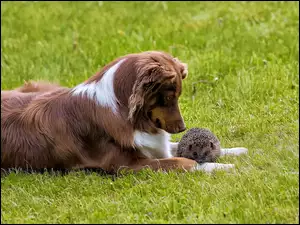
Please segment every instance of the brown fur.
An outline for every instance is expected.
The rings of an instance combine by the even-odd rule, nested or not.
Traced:
[[[58,84],[44,81],[24,81],[24,84],[21,86],[13,90],[7,90],[1,91],[1,99],[10,98],[18,96],[27,96],[27,94],[31,92],[35,92],[42,93],[54,90],[60,88],[64,88]]]
[[[60,85],[56,83],[52,83],[47,81],[34,81],[30,80],[32,81],[25,81],[23,86],[20,87],[15,90],[17,90],[24,93],[33,92],[46,92],[51,91],[58,88],[62,88],[61,87]]]
[[[171,133],[177,133],[185,129],[178,105],[178,99],[181,93],[181,82],[186,76],[185,65],[178,60],[165,53],[152,51],[128,55],[120,58],[109,64],[84,83],[88,83],[100,80],[107,70],[121,59],[126,58],[115,73],[114,86],[119,108],[119,115],[115,115],[110,108],[97,105],[95,101],[83,96],[72,96],[72,89],[51,87],[41,92],[34,91],[23,93],[10,98],[1,98],[1,168],[30,168],[34,169],[49,168],[65,169],[80,168],[101,168],[110,172],[116,172],[120,169],[125,168],[136,171],[146,167],[156,170],[162,169],[166,170],[177,169],[192,170],[197,163],[193,160],[178,157],[165,159],[148,159],[133,145],[133,135],[135,130],[156,134],[160,128]]]

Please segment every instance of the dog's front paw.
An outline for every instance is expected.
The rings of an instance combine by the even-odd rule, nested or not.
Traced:
[[[237,147],[233,148],[222,148],[221,151],[221,156],[228,155],[237,155],[246,154],[248,151],[248,149],[243,147]]]
[[[222,170],[229,171],[229,170],[234,168],[234,164],[229,164],[213,163],[205,163],[201,164],[197,164],[195,167],[195,171],[198,170],[210,173],[211,172],[213,172],[215,170]]]

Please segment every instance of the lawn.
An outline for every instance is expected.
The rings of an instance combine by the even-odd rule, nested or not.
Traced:
[[[24,80],[41,79],[59,82],[63,85],[70,87],[80,83],[115,58],[130,53],[151,50],[163,50],[169,52],[189,65],[189,77],[184,81],[180,107],[188,128],[197,127],[207,127],[217,135],[223,147],[243,146],[249,149],[249,154],[237,157],[229,156],[217,160],[222,163],[235,163],[236,169],[231,172],[218,171],[212,174],[200,172],[186,173],[179,172],[157,173],[145,170],[135,175],[131,174],[119,177],[103,176],[93,173],[74,172],[64,175],[12,173],[1,178],[1,223],[299,223],[299,33],[299,2],[1,2],[1,90],[14,88],[22,84]],[[172,140],[179,140],[183,133],[172,136]]]

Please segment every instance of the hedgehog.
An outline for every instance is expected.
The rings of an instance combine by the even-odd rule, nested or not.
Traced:
[[[211,162],[215,162],[221,154],[221,148],[219,139],[208,129],[204,128],[191,128],[185,133],[178,144],[178,148],[176,154],[177,157],[183,157],[187,158],[192,159],[199,163]]]

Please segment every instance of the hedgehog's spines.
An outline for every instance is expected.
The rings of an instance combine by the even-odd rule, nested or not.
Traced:
[[[216,136],[208,129],[204,128],[191,128],[184,134],[179,143],[177,152],[177,156],[181,156],[185,149],[186,150],[190,144],[191,145],[192,145],[196,143],[202,143],[209,141],[211,142],[217,147],[216,145],[220,146],[220,142]]]

